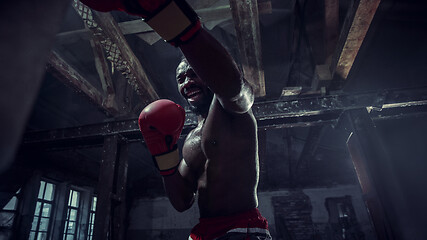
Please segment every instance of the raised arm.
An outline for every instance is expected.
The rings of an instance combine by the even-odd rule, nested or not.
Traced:
[[[228,111],[239,113],[243,113],[249,110],[253,104],[254,98],[252,88],[243,77],[236,64],[232,58],[220,43],[201,27],[200,21],[194,10],[183,0],[80,0],[84,3],[95,10],[102,11],[120,10],[135,15],[143,17],[147,24],[151,26],[164,40],[180,48],[197,75],[201,78],[214,93],[221,104]]]
[[[247,81],[243,78],[242,74],[233,59],[223,46],[204,29],[200,29],[200,31],[189,41],[179,46],[181,50],[196,73],[208,86],[216,95],[222,106],[229,111],[239,113],[244,113],[250,109],[254,100],[253,90]]]

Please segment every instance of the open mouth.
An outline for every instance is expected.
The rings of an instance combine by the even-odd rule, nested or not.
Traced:
[[[184,89],[184,93],[187,99],[192,99],[196,97],[197,96],[202,93],[201,89],[197,87],[189,87],[191,88],[186,88]]]

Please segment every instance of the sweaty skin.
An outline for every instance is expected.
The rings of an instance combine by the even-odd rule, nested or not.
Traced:
[[[242,77],[234,61],[222,46],[203,29],[191,42],[180,47],[188,61],[181,62],[176,73],[179,91],[191,106],[202,106],[208,104],[207,110],[198,117],[198,126],[189,133],[186,139],[182,150],[183,158],[176,174],[163,178],[166,192],[172,205],[179,211],[184,211],[193,205],[197,192],[200,217],[214,217],[231,215],[258,207],[257,190],[259,174],[259,169],[257,135],[257,125],[251,109],[254,99],[252,89]]]
[[[208,101],[210,106],[208,112],[200,115],[198,121],[198,126],[189,133],[182,149],[183,159],[176,174],[164,178],[165,189],[172,204],[179,212],[190,208],[194,201],[197,192],[200,218],[231,215],[257,207],[258,203],[256,190],[259,176],[259,167],[257,143],[257,126],[255,118],[250,108],[253,102],[253,95],[252,90],[243,78],[234,63],[220,46],[220,59],[228,64],[226,68],[219,66],[218,61],[212,59],[203,63],[197,62],[197,70],[192,62],[192,67],[185,61],[181,62],[177,69],[178,89],[190,105],[199,106]],[[189,62],[199,57],[193,55],[193,49],[182,49]],[[209,97],[210,91],[214,92],[214,98]],[[197,45],[197,39],[190,46]],[[218,47],[215,42],[212,50]]]

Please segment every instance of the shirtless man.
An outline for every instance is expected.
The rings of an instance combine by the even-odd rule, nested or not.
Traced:
[[[166,193],[174,208],[181,212],[191,207],[198,194],[198,204],[200,215],[200,223],[193,228],[189,239],[271,239],[266,218],[262,217],[258,210],[257,188],[259,175],[259,168],[256,120],[251,110],[254,99],[252,88],[243,77],[235,62],[222,45],[200,26],[199,19],[191,7],[182,0],[167,1],[151,0],[128,1],[120,0],[86,0],[82,2],[99,11],[120,10],[141,16],[167,41],[180,48],[185,57],[177,67],[176,75],[179,91],[198,115],[198,126],[190,132],[185,140],[182,151],[183,159],[180,159],[176,143],[183,127],[185,119],[185,113],[182,107],[168,100],[162,99],[149,104],[140,114],[139,121],[141,131],[155,164],[163,178]],[[166,16],[174,15],[173,20]]]

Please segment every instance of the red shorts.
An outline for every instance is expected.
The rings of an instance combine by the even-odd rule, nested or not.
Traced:
[[[210,218],[200,218],[199,222],[192,230],[189,239],[196,240],[211,240],[222,236],[231,233],[257,234],[261,234],[270,236],[268,229],[268,224],[267,220],[263,217],[261,215],[257,208],[234,215],[230,216],[225,216]]]

